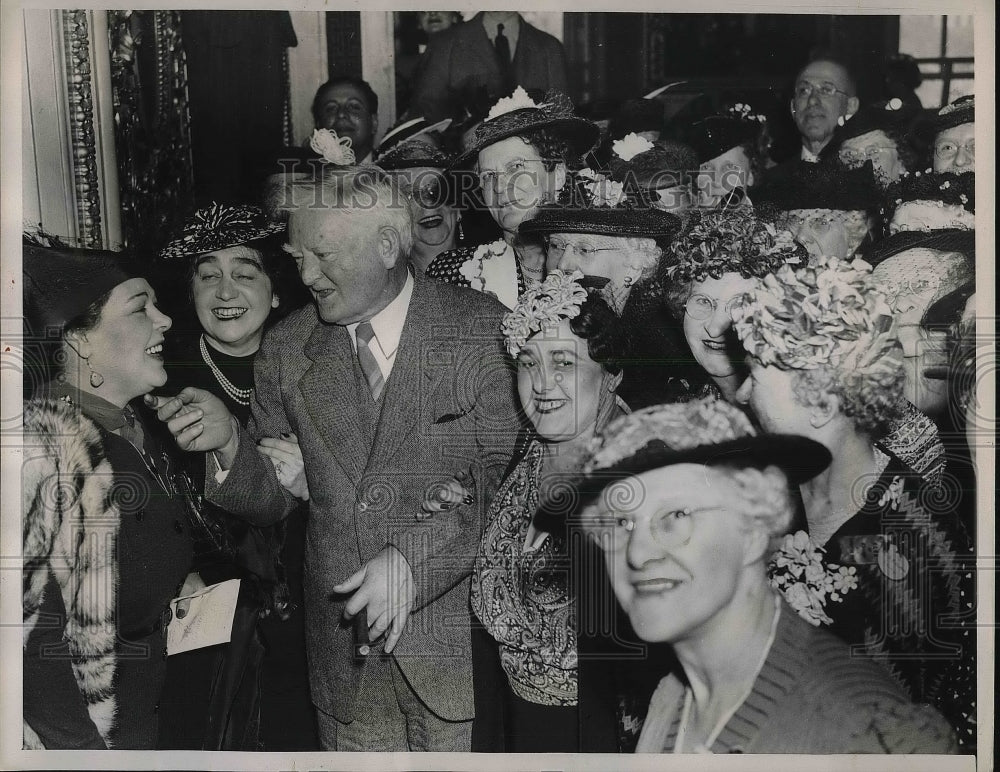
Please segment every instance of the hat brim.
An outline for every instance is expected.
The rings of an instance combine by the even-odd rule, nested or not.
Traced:
[[[975,258],[975,230],[944,229],[930,232],[900,232],[888,237],[880,242],[864,256],[864,260],[874,267],[889,258],[912,249],[930,249],[946,252],[960,252],[974,262]]]
[[[484,128],[483,136],[478,138],[455,159],[454,168],[466,168],[472,165],[482,149],[505,139],[541,130],[548,130],[561,135],[568,141],[576,154],[582,156],[591,151],[599,141],[600,129],[591,121],[577,117],[546,117],[540,111],[532,109],[514,110],[482,124],[479,128]],[[526,113],[537,113],[537,115],[522,115]],[[474,134],[479,134],[478,128]]]
[[[627,458],[608,468],[594,471],[571,482],[576,496],[565,496],[566,487],[562,485],[559,494],[543,501],[536,515],[536,523],[541,527],[557,528],[581,508],[591,503],[610,485],[618,481],[656,469],[683,463],[701,464],[706,466],[729,465],[758,468],[774,465],[782,469],[791,484],[798,485],[810,480],[828,467],[832,459],[830,451],[820,443],[802,436],[781,434],[747,436],[721,443],[677,450],[658,440],[649,443]]]
[[[520,225],[519,232],[525,234],[575,233],[638,238],[651,238],[660,243],[673,240],[681,227],[681,220],[671,213],[654,209],[628,209],[605,207],[554,208],[539,210],[533,218]]]

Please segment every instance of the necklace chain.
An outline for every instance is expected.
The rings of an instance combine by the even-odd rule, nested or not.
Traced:
[[[728,723],[750,695],[760,673],[763,668],[775,639],[781,611],[781,598],[775,595],[774,600],[775,612],[772,620],[770,632],[759,661],[749,685],[738,701],[721,717],[707,737],[704,743],[696,746],[692,752],[711,752],[711,748]],[[692,691],[689,685],[685,691],[685,698],[679,727],[673,750],[674,753],[683,753],[682,746],[686,735],[692,701]]]
[[[211,356],[205,340],[205,336],[201,334],[199,342],[200,353],[204,361],[208,366],[219,384],[228,396],[238,403],[244,406],[249,406],[251,397],[253,393],[253,387],[243,389],[239,388],[229,380],[213,360]]]

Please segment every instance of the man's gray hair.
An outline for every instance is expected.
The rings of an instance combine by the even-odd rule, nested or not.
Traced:
[[[302,210],[327,211],[346,217],[364,218],[368,227],[393,227],[399,235],[400,251],[404,261],[408,260],[412,249],[412,220],[405,195],[392,177],[376,166],[338,166],[328,165],[315,174],[290,176],[276,175],[270,179],[265,196],[264,207],[269,216],[276,220],[286,220],[291,213]]]

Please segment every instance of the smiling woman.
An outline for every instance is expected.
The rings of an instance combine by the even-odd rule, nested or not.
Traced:
[[[188,749],[257,750],[261,742],[269,749],[309,750],[317,746],[306,688],[302,621],[299,573],[304,537],[303,512],[295,511],[283,524],[266,528],[251,527],[213,506],[205,504],[205,529],[200,532],[194,568],[206,584],[238,578],[243,580],[230,645],[175,655],[168,664],[170,677],[163,701],[175,708],[161,727],[161,747]],[[253,364],[267,326],[295,304],[296,290],[292,259],[281,250],[285,226],[268,220],[257,207],[213,204],[194,213],[171,242],[161,250],[161,257],[181,266],[200,331],[172,348],[168,364],[171,386],[204,388],[222,399],[239,422],[249,421],[254,385]],[[189,471],[199,490],[203,488],[204,458],[192,453]],[[284,438],[282,448],[294,457],[298,450],[291,438]],[[270,643],[265,654],[262,636]]]
[[[28,245],[23,250],[25,342],[43,347],[42,356],[30,358],[26,380],[35,386],[24,412],[23,518],[24,710],[26,747],[155,749],[158,722],[167,715],[158,705],[165,680],[165,632],[171,599],[179,594],[193,554],[186,509],[195,505],[182,473],[145,424],[136,399],[167,382],[161,348],[172,321],[157,309],[155,293],[144,278],[132,275],[128,260],[114,253]],[[47,360],[52,369],[35,374],[35,365]]]

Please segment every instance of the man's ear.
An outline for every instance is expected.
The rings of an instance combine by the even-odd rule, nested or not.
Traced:
[[[401,240],[400,235],[396,228],[390,225],[385,225],[380,227],[376,235],[376,245],[380,259],[386,269],[389,270],[395,268],[400,258]],[[405,259],[404,255],[401,259]]]
[[[371,113],[371,123],[372,127],[371,132],[372,143],[374,144],[376,138],[378,134],[379,126],[379,121],[377,113]]]
[[[849,97],[847,101],[847,108],[846,117],[850,117],[854,115],[858,110],[860,106],[860,102],[858,97]]]

